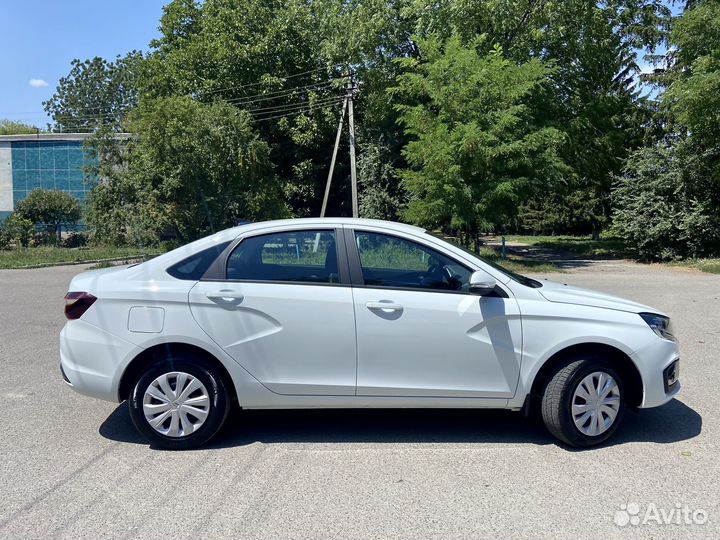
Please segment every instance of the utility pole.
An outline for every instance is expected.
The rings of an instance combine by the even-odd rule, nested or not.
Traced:
[[[328,176],[324,195],[320,217],[325,217],[332,179],[342,130],[345,114],[348,103],[348,99],[346,95],[345,101],[344,99],[341,113],[337,132]]]
[[[346,100],[347,100],[349,107],[349,131],[350,153],[351,180],[352,198],[352,207],[353,217],[356,218],[359,216],[358,203],[357,176],[356,171],[355,138],[353,106],[353,95],[354,87],[352,75],[350,72],[348,79],[348,92]]]

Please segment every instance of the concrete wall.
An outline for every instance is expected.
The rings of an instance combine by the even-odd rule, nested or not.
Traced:
[[[13,176],[12,163],[11,142],[0,142],[0,213],[10,212],[14,210],[13,199]]]

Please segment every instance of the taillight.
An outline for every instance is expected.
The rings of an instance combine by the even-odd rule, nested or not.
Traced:
[[[92,305],[97,299],[94,295],[86,292],[68,292],[65,296],[65,305],[64,312],[67,319],[72,320],[79,319]]]

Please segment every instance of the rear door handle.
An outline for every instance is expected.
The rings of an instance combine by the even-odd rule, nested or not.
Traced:
[[[244,299],[244,295],[240,292],[235,291],[231,290],[221,290],[214,292],[210,292],[206,294],[207,298],[214,301],[219,301],[229,303],[239,303]]]
[[[397,311],[402,311],[404,307],[400,304],[392,302],[385,302],[381,301],[379,302],[367,302],[366,307],[371,310]]]

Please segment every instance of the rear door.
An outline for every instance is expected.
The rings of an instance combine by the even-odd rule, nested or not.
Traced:
[[[398,233],[347,229],[345,235],[353,284],[358,346],[357,395],[378,396],[510,398],[514,395],[519,377],[521,354],[521,328],[519,310],[516,300],[500,288],[495,296],[482,297],[468,293],[471,269],[437,249]]]
[[[282,394],[323,395],[354,395],[356,379],[356,344],[353,306],[344,249],[338,249],[336,229],[316,229],[286,230],[249,236],[241,241],[228,256],[223,279],[198,282],[189,295],[192,313],[201,327],[215,342],[270,390]]]

